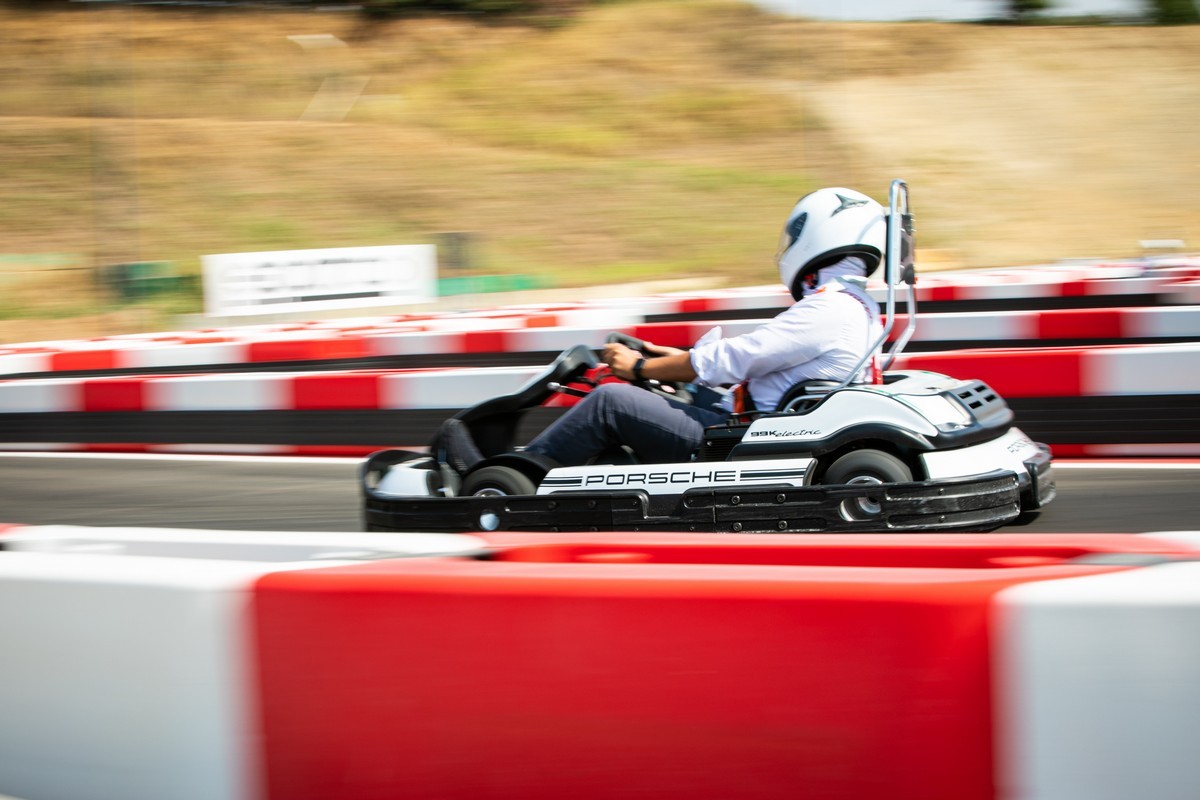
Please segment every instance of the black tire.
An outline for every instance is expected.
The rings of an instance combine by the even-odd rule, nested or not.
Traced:
[[[501,465],[484,466],[470,473],[464,480],[460,494],[464,496],[477,495],[505,496],[520,495],[530,495],[536,493],[536,487],[532,479],[518,469]]]
[[[876,485],[887,483],[907,482],[912,480],[912,472],[904,462],[892,454],[877,450],[865,449],[846,453],[831,464],[824,474],[822,481],[823,485]],[[867,493],[859,497],[848,498],[841,503],[839,513],[847,521],[861,521],[874,519],[882,514],[881,497]]]

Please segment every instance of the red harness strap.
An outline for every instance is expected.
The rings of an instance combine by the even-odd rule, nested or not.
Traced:
[[[737,415],[748,413],[757,410],[748,389],[747,382],[743,382],[734,386],[732,390],[732,407],[733,413]]]

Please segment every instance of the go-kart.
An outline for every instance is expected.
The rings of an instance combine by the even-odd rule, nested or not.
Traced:
[[[888,287],[885,332],[852,375],[878,357],[891,332],[897,283],[908,285],[909,321],[872,383],[807,381],[792,387],[774,409],[730,415],[725,423],[708,428],[690,462],[640,465],[624,447],[583,466],[565,467],[515,446],[514,435],[524,414],[556,396],[579,397],[605,379],[594,352],[583,344],[567,349],[540,374],[513,393],[489,399],[454,415],[470,432],[485,459],[467,470],[454,467],[440,434],[426,453],[394,449],[373,453],[359,469],[367,531],[668,531],[749,532],[986,531],[1032,519],[1056,494],[1049,449],[1012,426],[1014,414],[1000,396],[979,380],[961,380],[932,372],[888,370],[916,326],[912,223],[906,184],[895,180],[891,185],[885,281]],[[680,401],[703,402],[705,388],[644,382],[643,389],[666,393]],[[609,337],[640,350],[641,343],[618,332]]]

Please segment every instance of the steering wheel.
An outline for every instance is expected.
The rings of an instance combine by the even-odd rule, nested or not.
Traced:
[[[634,385],[676,401],[684,403],[690,403],[692,399],[687,383],[675,382],[662,382],[651,379],[629,381]],[[622,332],[615,331],[608,334],[605,343],[619,343],[638,353],[643,357],[648,359],[657,357],[657,354],[647,351],[644,340]]]

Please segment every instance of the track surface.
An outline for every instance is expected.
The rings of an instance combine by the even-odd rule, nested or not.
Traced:
[[[357,461],[330,459],[254,459],[201,457],[38,455],[0,455],[0,522],[273,531],[360,531],[356,475]],[[1006,529],[1015,532],[1134,532],[1200,529],[1200,462],[1160,464],[1073,462],[1057,462],[1058,499],[1032,526]]]

